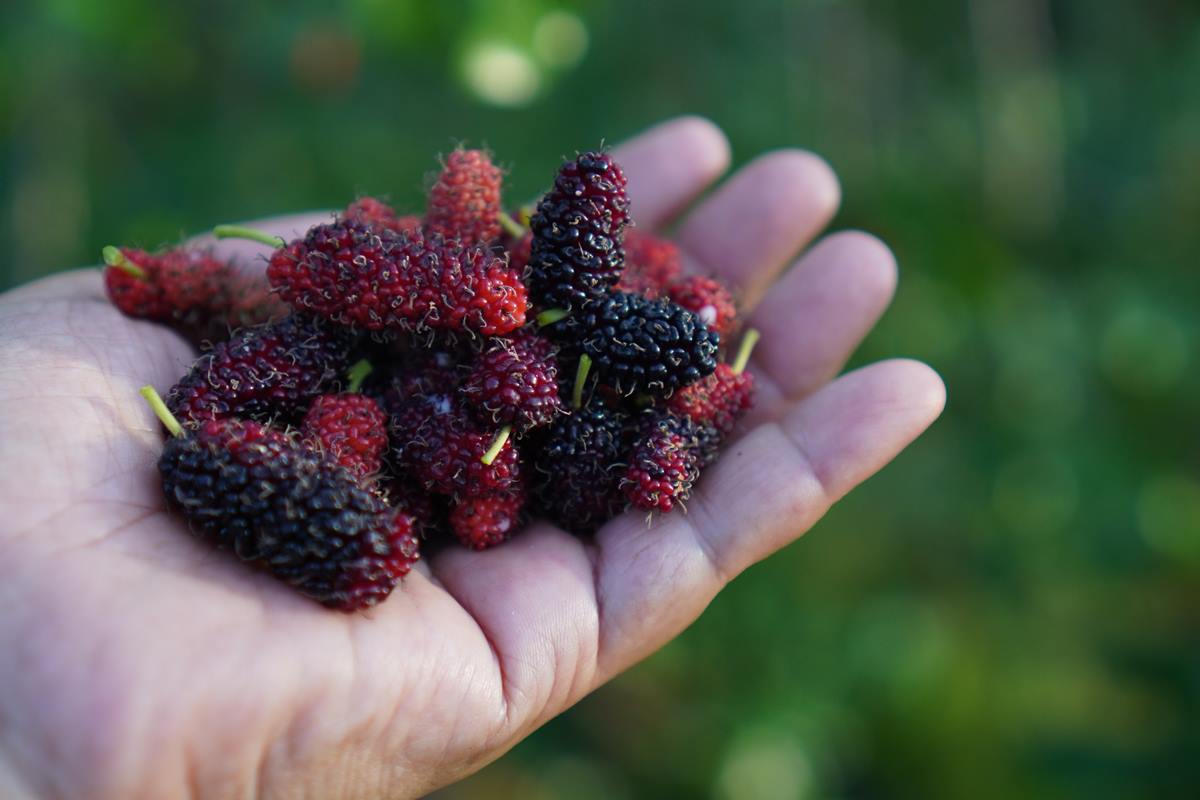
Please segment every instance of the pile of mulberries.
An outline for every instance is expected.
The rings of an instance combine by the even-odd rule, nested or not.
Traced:
[[[565,163],[537,205],[509,215],[501,201],[503,174],[485,151],[458,149],[443,160],[423,214],[403,214],[376,197],[362,197],[292,241],[234,226],[219,226],[217,236],[250,238],[271,246],[262,275],[240,272],[205,249],[183,246],[152,252],[131,248],[105,248],[105,283],[114,306],[127,315],[171,326],[203,348],[199,357],[162,396],[149,386],[142,392],[170,434],[158,464],[166,501],[200,538],[331,608],[353,612],[383,601],[418,560],[421,547],[441,538],[477,550],[500,545],[539,517],[583,537],[625,511],[650,515],[684,507],[697,481],[753,402],[753,377],[745,370],[757,333],[740,329],[734,295],[714,277],[684,274],[679,250],[670,242],[632,228],[624,173],[608,152],[586,152]]]

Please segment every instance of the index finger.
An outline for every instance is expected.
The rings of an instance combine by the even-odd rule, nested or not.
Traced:
[[[632,215],[638,224],[652,231],[669,222],[726,171],[730,162],[730,149],[727,139],[718,127],[703,117],[687,116],[663,122],[616,148],[613,155],[626,174]]]

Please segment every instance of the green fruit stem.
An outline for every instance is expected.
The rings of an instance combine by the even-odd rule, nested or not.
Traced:
[[[553,308],[540,312],[536,318],[536,322],[541,328],[555,323],[567,317],[569,313],[567,310],[559,308]]]
[[[109,245],[102,248],[102,257],[105,264],[121,270],[134,277],[140,279],[145,279],[147,276],[145,271],[126,257],[119,248]]]
[[[491,465],[499,454],[510,437],[511,431],[511,425],[506,425],[499,430],[488,449],[483,455],[480,460],[485,465]]]
[[[141,387],[139,392],[146,401],[167,430],[175,437],[181,437],[185,434],[180,423],[167,407],[161,397],[152,386],[148,385]]]
[[[502,210],[497,213],[497,219],[503,229],[510,234],[510,236],[517,240],[521,240],[529,231],[527,228],[507,213]]]
[[[362,384],[366,377],[373,371],[373,367],[367,359],[361,359],[349,368],[347,374],[347,378],[349,382],[346,391],[349,393],[358,393],[361,389]]]
[[[761,337],[761,334],[755,329],[751,328],[746,331],[741,342],[735,359],[732,365],[732,370],[734,374],[740,374],[745,370],[752,352],[755,346]]]
[[[591,367],[592,361],[590,357],[586,354],[581,354],[575,378],[572,395],[572,404],[574,409],[580,409],[583,404],[583,392],[587,377]]]
[[[532,218],[535,212],[535,204],[527,204],[520,207],[518,211],[518,222],[525,227],[530,227]]]
[[[243,226],[233,225],[219,225],[213,228],[213,234],[219,239],[234,238],[255,241],[276,248],[280,248],[286,245],[286,241],[281,237]]]

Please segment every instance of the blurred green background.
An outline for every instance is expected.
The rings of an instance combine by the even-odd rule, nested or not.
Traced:
[[[1018,0],[742,2],[304,2],[49,0],[0,6],[0,289],[96,259],[105,242],[156,245],[225,221],[342,204],[358,193],[388,194],[403,210],[416,210],[435,155],[459,141],[488,144],[512,170],[510,199],[539,192],[565,153],[624,137],[675,113],[707,114],[728,132],[738,164],[767,148],[797,145],[820,151],[842,175],[845,203],[836,224],[876,231],[896,249],[903,276],[895,305],[856,360],[903,354],[932,362],[951,387],[947,414],[911,451],[840,505],[809,537],[735,582],[681,639],[540,731],[502,760],[441,796],[553,798],[692,797],[740,798],[1195,797],[1200,793],[1200,480],[1197,475],[1196,303],[1200,249],[1200,8],[1197,3]]]

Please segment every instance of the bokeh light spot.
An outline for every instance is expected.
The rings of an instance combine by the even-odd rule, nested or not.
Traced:
[[[1165,474],[1151,477],[1141,489],[1138,502],[1138,518],[1140,531],[1148,545],[1165,556],[1192,564],[1200,564],[1200,482],[1189,476],[1178,474]]]
[[[516,107],[527,105],[537,94],[541,86],[541,76],[537,67],[526,53],[510,45],[497,42],[486,42],[475,45],[467,51],[462,64],[465,80],[470,90],[481,99],[494,105]]]
[[[811,796],[813,787],[813,770],[808,756],[798,740],[786,731],[759,729],[746,732],[737,737],[726,755],[717,780],[717,796],[726,800],[797,800]]]
[[[290,73],[295,84],[308,92],[332,94],[346,91],[355,83],[361,68],[361,45],[355,36],[328,23],[309,25],[298,31],[292,40],[289,55]]]
[[[939,689],[951,657],[952,635],[937,610],[919,597],[909,594],[887,594],[869,602],[858,613],[848,634],[846,668],[861,680],[886,688],[896,697],[917,697]]]
[[[1130,304],[1116,313],[1102,334],[1099,352],[1100,366],[1105,375],[1117,386],[1131,392],[1144,395],[1161,393],[1175,385],[1183,374],[1189,356],[1187,336],[1179,323],[1166,313],[1145,304]]]
[[[538,20],[533,33],[533,48],[535,53],[542,61],[551,66],[565,68],[573,66],[580,62],[587,51],[589,40],[587,29],[583,21],[576,15],[563,11],[556,11],[545,14]]]
[[[1016,530],[1044,533],[1059,530],[1071,520],[1076,511],[1079,496],[1078,481],[1070,463],[1059,455],[1048,453],[1025,453],[1009,459],[1000,466],[994,483],[993,502],[997,515]]]

